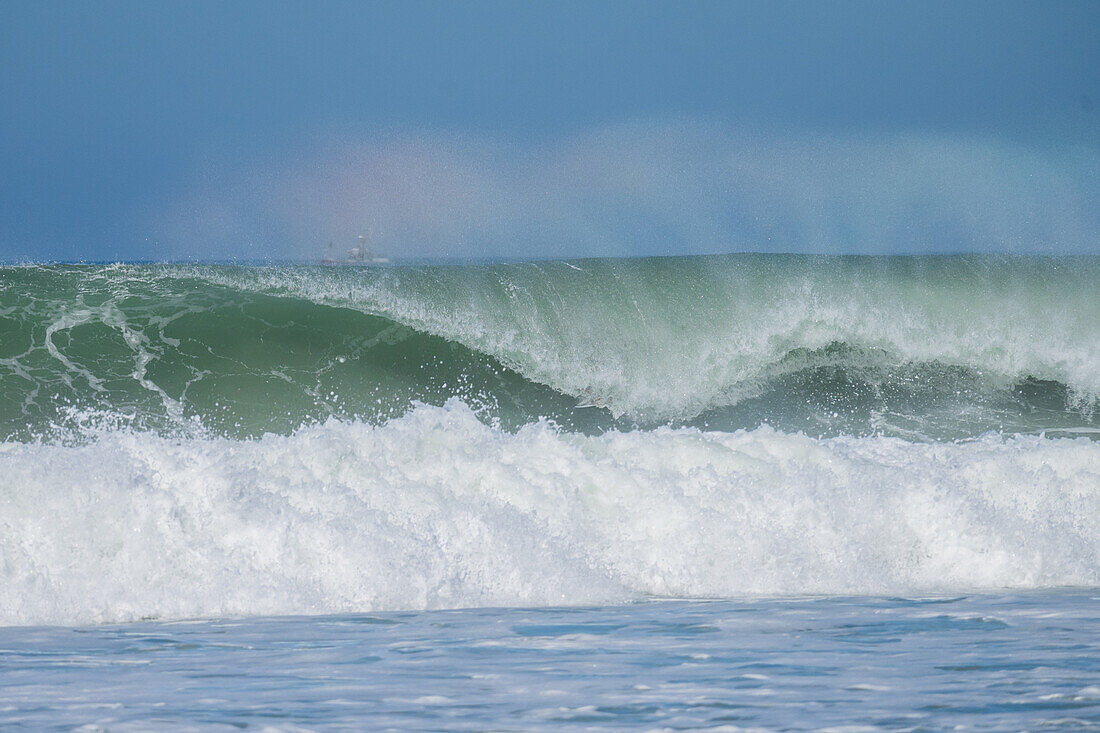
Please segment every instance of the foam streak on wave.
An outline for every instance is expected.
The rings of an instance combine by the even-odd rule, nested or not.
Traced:
[[[1100,443],[1022,436],[961,443],[917,444],[881,437],[817,440],[761,428],[750,432],[714,433],[668,428],[591,436],[561,432],[542,421],[512,433],[486,426],[460,401],[441,407],[423,406],[382,426],[337,421],[244,443],[222,438],[173,440],[146,433],[114,431],[79,446],[7,443],[0,446],[0,624],[82,623],[134,619],[506,605],[582,604],[625,601],[642,596],[732,596],[758,594],[913,593],[996,587],[1024,588],[1100,584]]]

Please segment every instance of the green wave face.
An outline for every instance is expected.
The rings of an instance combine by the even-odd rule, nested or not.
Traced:
[[[969,437],[991,430],[1022,432],[1057,430],[1093,435],[1100,384],[1100,265],[1098,258],[841,258],[738,255],[724,257],[558,262],[453,267],[361,268],[173,266],[37,266],[0,269],[0,435],[9,440],[62,437],[104,422],[169,432],[197,430],[235,437],[286,432],[331,417],[379,422],[406,413],[413,404],[462,399],[483,419],[511,429],[544,417],[582,433],[676,424],[726,431],[763,425],[817,435],[880,433],[921,440]]]
[[[198,427],[231,436],[252,436],[268,432],[289,432],[304,424],[334,417],[380,422],[405,413],[415,400],[437,405],[456,395],[488,417],[519,425],[531,414],[565,414],[576,401],[526,380],[491,357],[443,338],[417,331],[386,318],[297,299],[250,293],[146,268],[123,268],[108,272],[69,267],[7,270],[0,324],[4,352],[0,353],[0,434],[23,440],[91,420],[125,421],[137,427],[174,430]]]

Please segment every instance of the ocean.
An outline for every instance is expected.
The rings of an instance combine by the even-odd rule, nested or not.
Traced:
[[[1100,729],[1100,257],[917,256],[865,257],[740,254],[722,256],[371,267],[164,265],[22,265],[0,269],[0,727],[31,730],[507,730],[554,729],[889,730]]]

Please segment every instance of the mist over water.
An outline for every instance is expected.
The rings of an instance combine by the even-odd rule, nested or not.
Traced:
[[[1059,254],[1100,254],[1100,141],[1088,134],[1004,135],[992,132],[916,130],[857,133],[760,126],[733,127],[705,121],[653,119],[596,127],[580,133],[518,143],[482,136],[455,134],[335,134],[245,161],[230,157],[206,164],[176,203],[157,211],[146,225],[154,234],[147,258],[183,260],[226,259],[316,261],[329,241],[341,246],[364,234],[376,249],[395,258],[545,258],[720,253],[741,251],[834,254],[918,254],[976,252]]]

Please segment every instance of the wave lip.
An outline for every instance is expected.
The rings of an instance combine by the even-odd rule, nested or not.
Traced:
[[[766,429],[712,434],[689,428],[579,435],[539,422],[512,433],[486,425],[461,401],[441,407],[423,406],[382,426],[337,421],[243,443],[223,438],[177,439],[115,430],[86,445],[4,444],[0,452],[0,497],[6,530],[0,538],[0,622],[8,625],[121,621],[151,616],[169,618],[462,607],[597,604],[654,596],[693,597],[793,594],[921,594],[987,588],[1032,588],[1100,584],[1100,445],[1092,441],[1021,436],[924,445],[887,437],[815,439]]]

